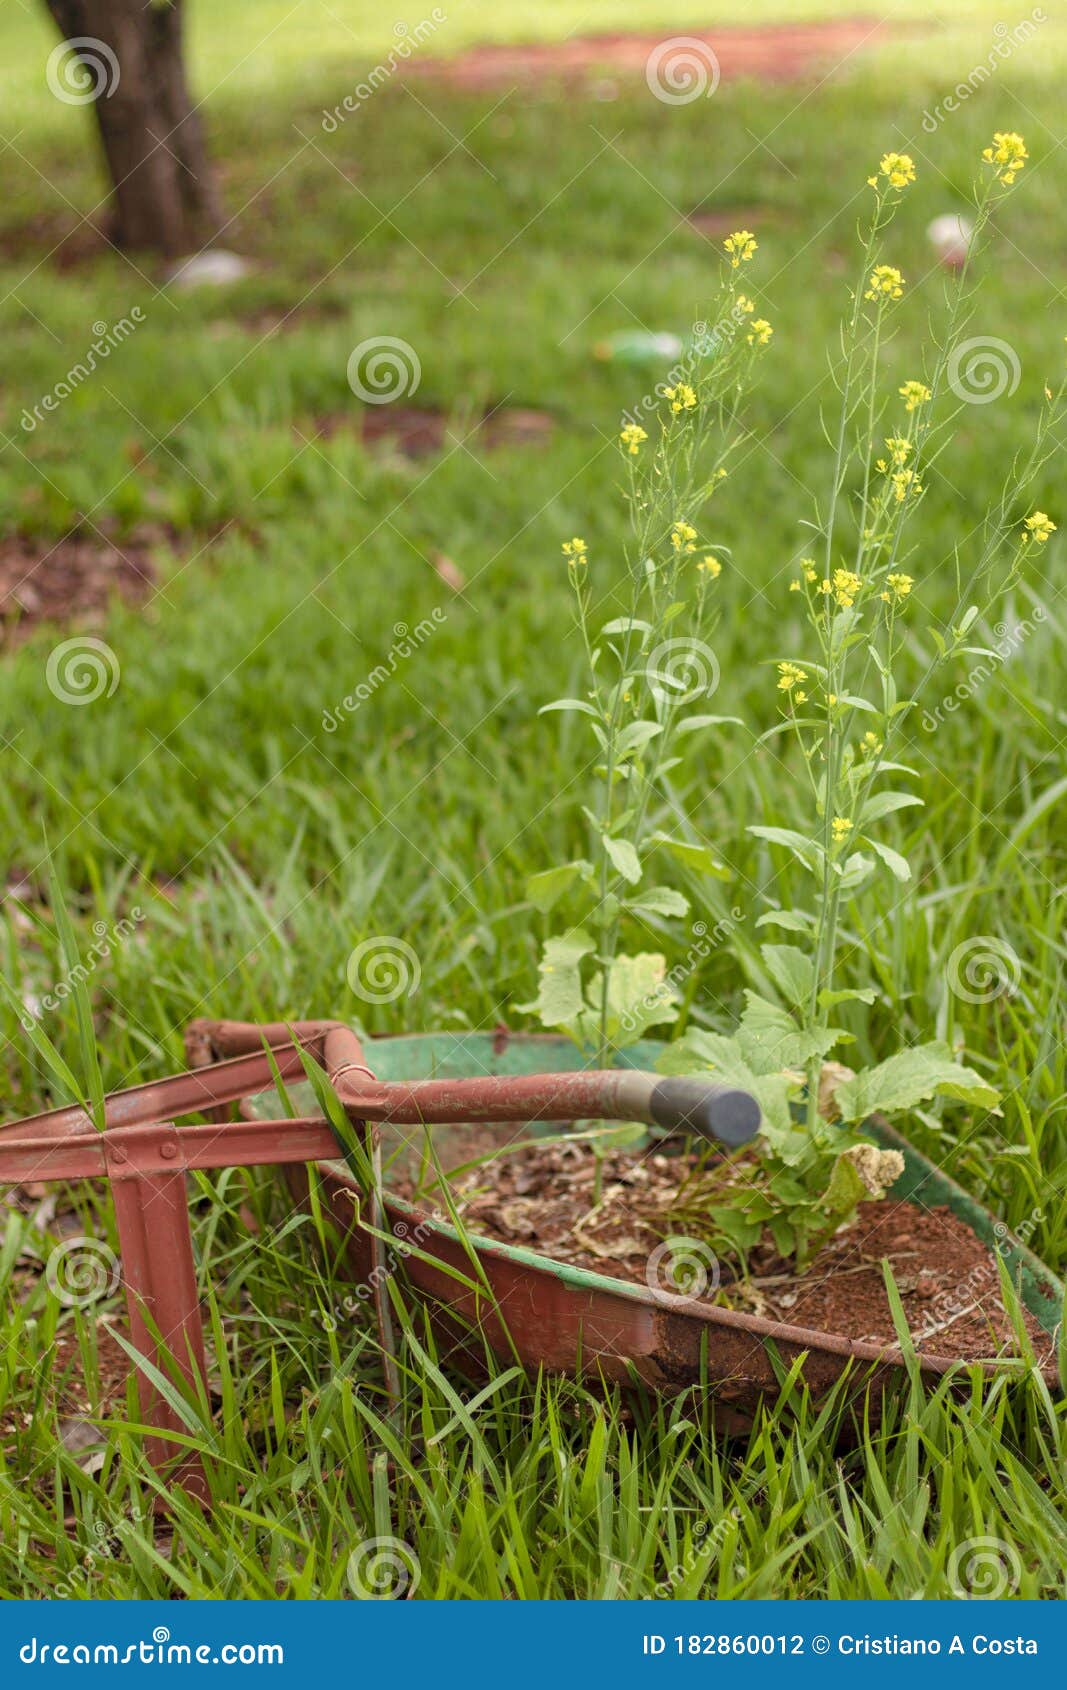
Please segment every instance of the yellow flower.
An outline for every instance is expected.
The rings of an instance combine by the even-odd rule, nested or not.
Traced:
[[[680,383],[674,387],[664,389],[664,397],[671,402],[671,410],[676,415],[685,410],[693,410],[697,404],[697,396],[691,385]]]
[[[1009,185],[1013,183],[1017,174],[1025,165],[1029,156],[1022,136],[1015,132],[995,132],[992,145],[984,149],[982,156],[984,161],[995,168],[1002,183]]]
[[[841,817],[834,817],[832,823],[832,833],[835,843],[846,839],[853,829],[853,824],[851,820]]]
[[[792,592],[799,591],[801,587],[801,582],[795,579],[789,583],[789,590]]]
[[[878,739],[877,734],[872,731],[868,731],[863,736],[863,746],[872,753],[876,753],[882,750],[882,741]]]
[[[807,673],[798,665],[788,660],[777,663],[779,675],[778,686],[779,690],[789,692],[797,685],[807,680]]]
[[[621,443],[627,450],[630,455],[638,455],[639,446],[648,438],[647,432],[638,424],[628,424],[621,431],[619,438]]]
[[[905,382],[898,390],[899,394],[905,401],[905,409],[908,413],[913,411],[920,405],[929,401],[932,395],[929,387],[917,380],[912,379]]]
[[[737,269],[741,263],[749,261],[757,249],[758,244],[753,234],[748,229],[732,232],[724,241],[724,248],[731,258],[731,267]]]
[[[923,487],[916,478],[916,472],[911,469],[899,469],[890,478],[893,486],[896,502],[904,502],[909,493],[916,496],[922,493]]]
[[[676,552],[684,551],[691,554],[695,549],[695,541],[697,537],[697,532],[687,521],[679,520],[673,524],[670,537],[672,546]]]
[[[735,302],[734,311],[739,315],[751,315],[755,309],[754,302],[747,296],[743,294],[738,294]]]
[[[710,554],[697,563],[697,569],[709,575],[712,580],[718,579],[722,571],[722,564],[719,559]]]
[[[829,596],[833,590],[832,582],[827,578],[825,578],[819,583],[818,590],[823,596]]]
[[[565,556],[572,561],[584,560],[588,550],[586,542],[581,538],[575,537],[563,544],[562,549]]]
[[[879,174],[888,180],[889,186],[895,189],[903,189],[916,179],[914,162],[909,155],[889,151],[880,159]],[[868,178],[868,185],[878,188],[878,174]]]
[[[833,693],[827,693],[827,702],[830,707],[835,706],[838,700],[837,695]]]
[[[895,572],[888,575],[887,580],[887,585],[897,600],[904,600],[911,592],[915,580],[909,575],[899,572]],[[888,601],[890,595],[883,592],[882,597]]]
[[[890,453],[892,462],[898,466],[903,466],[913,449],[913,443],[908,439],[901,437],[887,437],[885,443]]]
[[[817,571],[812,559],[806,558],[801,560],[800,564],[805,580],[810,584],[815,582],[817,578]]]
[[[904,284],[903,274],[895,266],[883,264],[875,267],[870,275],[868,290],[863,297],[870,301],[885,299],[896,300],[902,296]]]
[[[1022,533],[1022,538],[1024,543],[1032,539],[1041,545],[1047,541],[1052,532],[1056,531],[1056,526],[1044,512],[1036,511],[1027,518]]]
[[[807,699],[807,693],[801,690],[795,692],[792,696],[795,704],[803,704]]]
[[[748,332],[747,339],[749,344],[767,345],[774,331],[770,323],[766,319],[760,318],[753,321]]]
[[[843,568],[837,568],[834,573],[832,586],[836,602],[840,607],[847,608],[852,607],[856,595],[862,585],[860,577],[853,571]]]

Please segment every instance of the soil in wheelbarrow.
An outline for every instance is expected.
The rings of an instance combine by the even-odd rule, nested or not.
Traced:
[[[896,1338],[881,1265],[889,1262],[917,1349],[973,1362],[1019,1352],[1011,1317],[1002,1303],[998,1260],[948,1207],[925,1208],[890,1195],[861,1206],[856,1221],[833,1238],[801,1276],[768,1245],[751,1253],[747,1280],[732,1276],[728,1263],[719,1263],[717,1287],[710,1252],[675,1245],[681,1268],[690,1255],[698,1276],[686,1294],[786,1324],[890,1346]],[[519,1246],[587,1270],[664,1290],[676,1289],[662,1248],[665,1236],[683,1230],[669,1220],[689,1165],[685,1157],[612,1151],[603,1158],[602,1203],[593,1204],[594,1156],[586,1144],[546,1142],[452,1174],[450,1182],[459,1212],[471,1233]],[[488,1155],[501,1141],[490,1127],[465,1134],[462,1159]],[[1051,1353],[1050,1338],[1028,1312],[1024,1320],[1036,1356],[1043,1362]],[[389,1181],[398,1194],[419,1200],[410,1177]]]

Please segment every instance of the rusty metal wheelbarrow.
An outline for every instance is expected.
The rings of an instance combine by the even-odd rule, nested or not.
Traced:
[[[355,1183],[337,1168],[345,1149],[320,1109],[295,1118],[267,1118],[247,1105],[240,1120],[226,1120],[227,1106],[281,1083],[306,1081],[302,1048],[323,1068],[350,1123],[426,1124],[593,1119],[647,1122],[672,1132],[694,1133],[736,1147],[758,1130],[760,1110],[749,1093],[700,1079],[668,1078],[630,1068],[510,1073],[379,1080],[366,1064],[362,1044],[347,1025],[326,1021],[267,1025],[198,1021],[188,1027],[185,1043],[192,1071],[113,1094],[106,1101],[103,1132],[80,1104],[61,1108],[0,1127],[0,1184],[99,1177],[111,1182],[132,1343],[159,1376],[176,1375],[190,1387],[206,1389],[207,1373],[186,1193],[188,1171],[236,1166],[321,1164],[342,1229],[352,1234],[357,1266],[373,1269],[371,1234],[353,1219],[352,1203],[341,1198]],[[208,1502],[207,1482],[201,1463],[170,1434],[184,1430],[175,1409],[147,1370],[137,1380],[142,1417],[154,1433],[145,1440],[149,1460],[168,1479]],[[623,1354],[631,1343],[630,1323],[614,1318],[615,1341],[604,1341],[602,1296],[594,1295],[588,1324],[593,1354]],[[526,1336],[530,1360],[553,1320],[550,1306]],[[433,1244],[448,1260],[459,1246],[443,1233]],[[585,1322],[569,1308],[563,1334]],[[509,1280],[524,1267],[504,1258],[501,1264]],[[206,1123],[177,1124],[189,1115],[208,1116]],[[393,1205],[386,1203],[385,1224],[393,1223]],[[372,1227],[382,1218],[371,1210]]]

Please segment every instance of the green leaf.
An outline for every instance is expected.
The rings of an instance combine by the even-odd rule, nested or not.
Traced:
[[[64,1101],[77,1102],[87,1106],[85,1091],[57,1048],[49,1038],[38,1021],[31,1016],[22,998],[4,976],[0,974],[0,993],[18,1019],[32,1045],[58,1082],[64,1094]]]
[[[577,878],[588,879],[594,872],[591,862],[581,859],[533,875],[526,881],[526,896],[541,913],[548,913],[570,887]]]
[[[525,1011],[535,1013],[546,1028],[562,1027],[570,1031],[578,1025],[584,1009],[580,969],[582,959],[595,951],[594,940],[583,930],[577,929],[564,936],[546,940],[539,966],[539,992],[533,1004],[521,1006]]]
[[[100,1132],[105,1129],[105,1092],[98,1054],[90,991],[87,982],[87,971],[81,961],[77,939],[65,900],[63,890],[54,866],[49,863],[49,895],[69,983],[72,990],[83,1078],[95,1125]]]
[[[649,1026],[672,1022],[676,1019],[677,990],[666,977],[666,960],[660,953],[640,953],[631,957],[625,954],[614,957],[609,970],[607,999],[608,1009],[607,1035],[613,1043],[625,1044],[640,1038]],[[587,1004],[599,1014],[602,977],[599,973],[592,981],[587,996]]]
[[[740,718],[729,716],[698,714],[684,718],[676,725],[675,732],[678,737],[709,727],[721,725],[736,725],[744,727],[746,723]]]
[[[780,1072],[784,1069],[803,1069],[814,1056],[824,1057],[839,1041],[851,1037],[843,1029],[833,1028],[802,1029],[791,1014],[750,990],[745,990],[746,1007],[738,1029],[738,1040],[746,1060],[756,1073]]]
[[[591,717],[599,723],[602,719],[601,713],[585,701],[571,698],[562,698],[544,705],[538,710],[539,715],[557,711],[562,712],[578,712]]]
[[[852,891],[863,885],[873,872],[875,865],[873,859],[858,852],[852,852],[842,864],[835,865],[840,876],[841,890]]]
[[[772,911],[762,914],[755,923],[755,927],[774,926],[790,931],[811,935],[815,927],[815,917],[806,912],[790,911]]]
[[[663,732],[662,725],[654,721],[636,720],[627,725],[619,734],[616,743],[616,752],[619,757],[626,757],[641,750],[653,739]]]
[[[866,842],[899,881],[903,883],[909,881],[911,877],[911,870],[906,858],[890,847],[874,839],[867,837]]]
[[[896,791],[886,791],[874,794],[864,804],[860,818],[860,825],[864,826],[887,815],[905,808],[923,805],[924,801],[915,795]]]
[[[751,825],[745,830],[755,836],[786,847],[805,867],[814,872],[821,855],[821,850],[816,844],[795,830],[763,825]]]
[[[947,1045],[940,1040],[901,1051],[875,1067],[863,1071],[838,1085],[835,1096],[843,1119],[847,1122],[860,1122],[876,1112],[892,1112],[911,1109],[937,1095],[991,1109],[999,1100],[999,1093],[974,1071],[957,1063]]]
[[[601,637],[634,631],[644,633],[649,633],[653,630],[648,622],[635,618],[619,617],[603,625],[600,631]]]
[[[829,1182],[819,1200],[819,1205],[829,1219],[838,1224],[851,1216],[857,1205],[870,1195],[851,1158],[840,1154],[834,1161]]]
[[[788,1003],[801,1009],[809,1001],[814,983],[814,965],[809,955],[797,947],[789,945],[764,944],[759,948],[771,977],[782,992]]]
[[[605,836],[603,842],[605,850],[616,871],[630,884],[637,884],[641,878],[641,863],[637,852],[631,841]]]
[[[859,1001],[872,1005],[877,999],[877,991],[873,988],[852,988],[837,990],[824,989],[818,995],[818,1002],[820,1007],[827,1010],[831,1009],[842,1003],[853,1001]]]
[[[638,899],[626,903],[625,907],[634,914],[650,914],[671,917],[684,917],[688,912],[690,907],[687,899],[679,892],[671,888],[655,887],[643,892]]]
[[[650,842],[667,850],[686,867],[695,872],[715,878],[727,880],[731,878],[731,871],[718,861],[707,846],[671,837],[661,832],[656,832]]]

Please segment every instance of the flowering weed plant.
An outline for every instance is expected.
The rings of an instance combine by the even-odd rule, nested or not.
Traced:
[[[837,1013],[844,1004],[875,1001],[874,986],[841,983],[842,911],[877,874],[908,884],[912,868],[891,839],[893,816],[921,802],[899,750],[922,687],[936,670],[965,653],[986,655],[975,632],[1057,526],[1042,510],[1023,515],[1028,489],[1047,457],[1064,390],[1046,396],[1032,446],[1015,459],[979,531],[956,547],[956,607],[947,624],[922,626],[920,516],[926,482],[953,429],[941,413],[954,350],[974,304],[973,262],[996,208],[1028,160],[1022,137],[999,131],[983,155],[974,191],[974,233],[964,270],[947,287],[944,319],[919,367],[893,369],[894,315],[909,283],[886,249],[886,238],[917,174],[909,155],[887,152],[868,181],[874,199],[861,234],[861,255],[832,370],[839,397],[825,485],[788,588],[804,612],[794,648],[771,656],[779,718],[755,739],[789,758],[804,797],[781,822],[770,817],[749,829],[798,873],[803,896],[759,915],[767,992],[746,991],[741,1021],[730,1035],[692,1026],[670,1047],[661,1066],[676,1074],[708,1071],[754,1092],[764,1113],[757,1156],[708,1162],[684,1192],[685,1220],[740,1262],[768,1233],[778,1252],[802,1268],[865,1199],[882,1196],[903,1171],[902,1158],[864,1139],[861,1126],[873,1113],[903,1114],[937,1098],[992,1109],[999,1094],[939,1040],[908,1047],[857,1073],[832,1060],[853,1041]],[[545,707],[584,715],[595,742],[596,802],[586,809],[591,855],[533,877],[529,896],[546,914],[567,898],[583,906],[544,946],[535,1011],[544,1025],[564,1029],[599,1064],[653,1026],[677,1019],[677,997],[661,953],[620,950],[623,921],[664,923],[688,914],[688,901],[671,886],[646,885],[651,858],[666,854],[704,875],[729,876],[724,857],[673,820],[668,776],[683,736],[715,734],[728,720],[705,709],[720,677],[710,645],[723,558],[701,535],[709,500],[741,435],[740,398],[774,330],[736,285],[738,269],[754,263],[758,242],[743,229],[727,237],[718,302],[680,377],[662,392],[657,439],[630,423],[620,436],[631,522],[628,609],[597,626],[589,547],[577,537],[564,544],[588,666],[589,692]],[[927,653],[918,687],[902,687],[904,643]]]

